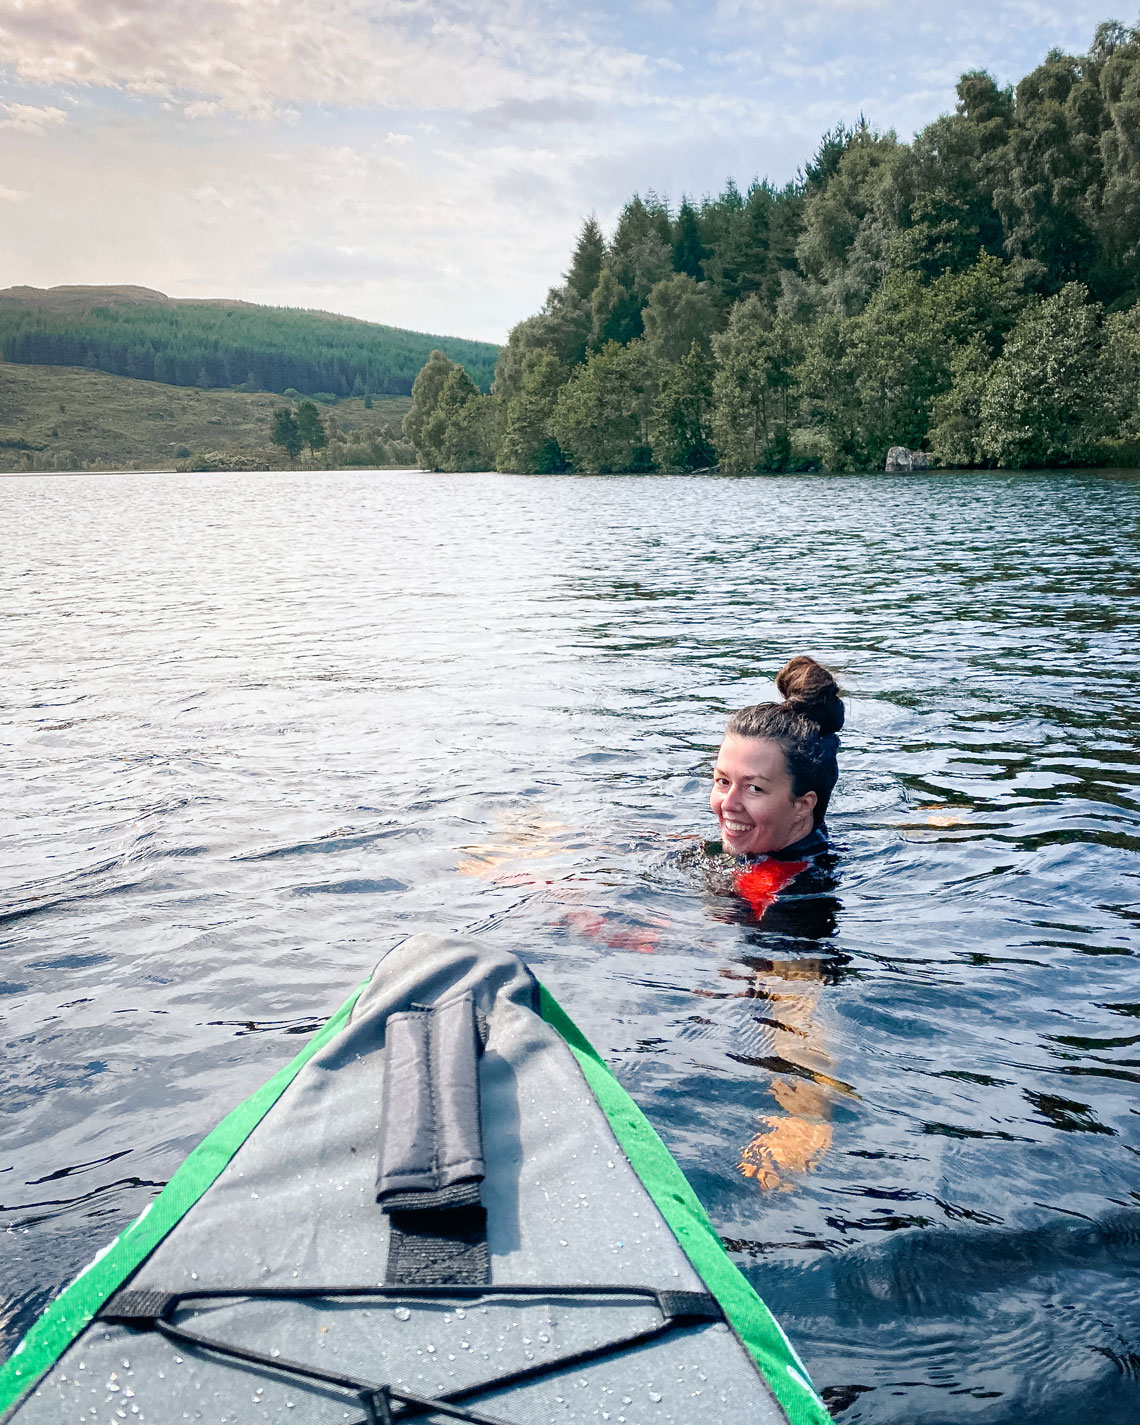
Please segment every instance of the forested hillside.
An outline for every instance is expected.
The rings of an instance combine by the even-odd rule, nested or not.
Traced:
[[[16,288],[0,293],[0,351],[9,363],[86,367],[118,375],[184,387],[221,388],[334,395],[408,395],[415,377],[435,347],[464,367],[481,390],[488,390],[498,349],[493,344],[424,334],[320,312],[232,303],[176,300],[146,289],[87,289],[48,289]]]
[[[1087,55],[1053,53],[1013,88],[1003,88],[982,70],[962,75],[954,112],[934,120],[908,144],[863,122],[830,131],[794,183],[781,188],[757,181],[744,193],[730,182],[719,197],[671,205],[652,194],[629,201],[608,241],[592,218],[585,222],[568,270],[539,313],[516,326],[498,361],[492,395],[480,394],[466,374],[438,352],[417,379],[406,427],[424,463],[446,469],[633,471],[694,469],[718,463],[729,471],[880,468],[891,444],[926,449],[942,464],[1023,466],[1137,459],[1140,436],[1140,33],[1111,22],[1099,27]]]

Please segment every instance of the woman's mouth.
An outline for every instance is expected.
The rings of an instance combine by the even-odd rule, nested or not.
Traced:
[[[753,829],[751,824],[738,822],[722,817],[721,821],[722,829],[731,837],[738,837],[747,833]]]

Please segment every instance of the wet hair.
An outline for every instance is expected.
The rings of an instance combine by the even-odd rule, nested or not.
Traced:
[[[813,812],[813,825],[818,826],[823,819],[838,776],[837,755],[840,743],[837,734],[844,724],[844,706],[837,683],[828,670],[806,654],[791,658],[776,676],[777,687],[785,701],[762,703],[740,709],[730,718],[724,735],[745,738],[764,738],[779,744],[783,751],[796,798],[814,790],[817,799]]]

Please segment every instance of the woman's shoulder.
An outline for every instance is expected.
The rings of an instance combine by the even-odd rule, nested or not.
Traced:
[[[793,861],[810,860],[828,850],[829,841],[826,825],[821,823],[800,839],[776,852],[769,853],[771,859],[782,861]]]

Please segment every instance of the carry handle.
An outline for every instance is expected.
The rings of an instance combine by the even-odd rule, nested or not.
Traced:
[[[477,1205],[485,1167],[481,1125],[478,1061],[482,1046],[473,996],[464,994],[429,1007],[415,1007],[388,1018],[380,1119],[380,1147],[375,1196],[385,1211],[428,1211]]]

